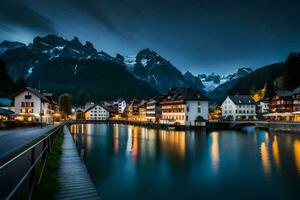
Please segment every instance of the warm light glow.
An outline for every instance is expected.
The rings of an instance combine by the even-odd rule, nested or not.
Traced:
[[[274,140],[272,144],[273,158],[274,156],[275,163],[277,168],[279,169],[280,167],[280,160],[279,147],[277,139],[277,136],[274,136]]]
[[[218,171],[219,161],[219,150],[218,137],[218,135],[219,137],[218,132],[214,132],[211,134],[212,138],[211,153],[212,162],[212,166],[215,173]]]
[[[263,88],[259,90],[255,91],[257,90],[252,90],[250,93],[251,96],[254,101],[257,102],[263,99],[264,99],[267,89],[266,84],[265,84]]]
[[[162,148],[167,155],[172,155],[179,156],[180,159],[183,160],[185,159],[185,151],[186,147],[185,142],[185,134],[184,132],[176,131],[161,131],[160,135],[159,133],[159,138],[161,142]]]
[[[267,146],[265,142],[261,143],[261,148],[260,146],[261,154],[263,168],[265,175],[269,176],[271,172],[271,168],[269,154],[267,148]]]
[[[133,129],[133,140],[131,153],[133,157],[136,157],[138,154],[138,137],[139,127],[135,126]]]
[[[300,140],[295,140],[294,143],[294,154],[295,162],[299,177],[300,175]]]
[[[113,128],[114,134],[114,152],[117,156],[119,149],[119,126],[118,124],[114,124]]]

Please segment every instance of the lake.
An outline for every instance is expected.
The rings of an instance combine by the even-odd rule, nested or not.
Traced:
[[[216,131],[210,132],[176,131],[157,130],[136,126],[116,124],[112,125],[104,124],[81,124],[69,126],[79,151],[102,199],[192,199],[300,199],[300,133],[271,133],[250,128],[242,132],[236,131]]]

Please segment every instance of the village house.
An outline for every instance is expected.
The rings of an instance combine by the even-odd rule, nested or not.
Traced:
[[[138,113],[137,120],[140,121],[147,121],[146,115],[147,101],[143,100],[139,103],[138,108]]]
[[[261,100],[257,102],[258,112],[260,114],[264,114],[269,113],[269,101],[267,100]]]
[[[300,112],[300,87],[299,87],[295,89],[292,93],[293,112]]]
[[[256,105],[254,101],[251,96],[247,95],[235,95],[231,96],[227,96],[227,97],[223,102],[221,106],[222,112],[222,117],[226,119],[239,120],[257,119],[256,118]]]
[[[86,105],[84,111],[83,110],[84,115],[84,119],[87,120],[106,120],[110,117],[110,113],[108,108],[107,108],[103,105],[90,103]]]
[[[162,113],[162,105],[159,103],[166,97],[164,96],[159,96],[161,97],[156,97],[148,101],[146,107],[146,117],[148,122],[155,123],[160,121]]]
[[[53,96],[51,93],[42,93],[35,89],[28,87],[26,87],[15,94],[13,95],[14,99],[15,115],[15,119],[18,120],[33,121],[51,124],[52,123],[54,122],[54,115],[59,109],[57,103],[54,101]],[[41,118],[39,117],[42,116]]]
[[[197,120],[208,120],[209,106],[209,102],[207,98],[196,91],[190,88],[172,88],[165,99],[160,103],[162,107],[161,123],[169,124],[190,125],[196,125]]]
[[[121,98],[122,99],[118,99],[117,101],[118,107],[118,112],[119,114],[123,114],[124,111],[127,105],[126,101],[125,100]]]
[[[288,91],[277,91],[275,96],[271,99],[269,106],[271,112],[272,111],[274,113],[289,113],[293,111],[293,105],[292,92]]]

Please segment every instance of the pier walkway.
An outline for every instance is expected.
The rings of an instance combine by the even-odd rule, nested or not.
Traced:
[[[101,199],[98,194],[92,181],[83,162],[80,158],[78,154],[77,150],[71,135],[66,125],[64,128],[64,134],[63,151],[60,162],[59,171],[58,169],[59,188],[58,192],[55,196],[55,199],[59,200],[64,199],[73,200],[86,199],[97,200]]]

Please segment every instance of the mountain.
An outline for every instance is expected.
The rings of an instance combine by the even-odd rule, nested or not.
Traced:
[[[3,53],[4,52],[8,50],[14,49],[26,46],[25,44],[19,42],[3,41],[4,42],[0,43],[0,57]]]
[[[212,99],[217,102],[219,102],[223,100],[226,96],[229,90],[234,86],[235,86],[239,79],[240,79],[252,73],[252,69],[250,68],[239,68],[235,73],[227,75],[228,76],[223,76],[220,81],[220,85],[219,83],[213,90],[209,91],[207,95]]]
[[[203,91],[204,87],[205,87],[202,82],[200,78],[196,76],[195,76],[188,71],[183,75],[185,80],[187,81],[185,82],[189,82],[188,84],[192,85],[194,89],[198,90],[199,91]]]
[[[156,90],[143,81],[135,78],[132,74],[125,69],[124,65],[120,64],[118,59],[111,56],[104,52],[98,52],[89,41],[83,45],[76,37],[70,41],[54,35],[49,35],[45,37],[36,37],[30,45],[26,46],[25,44],[17,43],[8,49],[7,42],[1,42],[0,47],[5,50],[1,53],[1,58],[6,64],[8,73],[15,81],[21,78],[25,78],[28,85],[32,87],[38,87],[39,80],[42,88],[54,92],[56,96],[63,92],[70,92],[75,102],[77,101],[77,97],[83,94],[96,101],[107,99],[113,99],[121,97],[126,98],[131,98],[135,97],[146,98],[160,94]]]
[[[210,93],[217,88],[222,85],[225,84],[228,86],[229,86],[228,82],[230,82],[232,81],[238,79],[242,77],[251,73],[253,69],[249,68],[239,68],[237,71],[232,74],[226,75],[217,75],[219,74],[212,73],[208,75],[204,74],[199,74],[198,76],[201,80],[204,85],[204,90],[208,92],[206,93]],[[224,88],[223,86],[222,88]]]
[[[203,86],[200,79],[195,81],[193,77],[191,81],[190,76],[185,76],[172,64],[167,60],[154,51],[148,49],[144,49],[140,51],[136,56],[125,56],[123,62],[126,66],[129,71],[137,78],[144,81],[148,82],[151,86],[155,88],[162,93],[167,92],[170,88],[177,87],[190,87],[199,91],[203,89]]]

